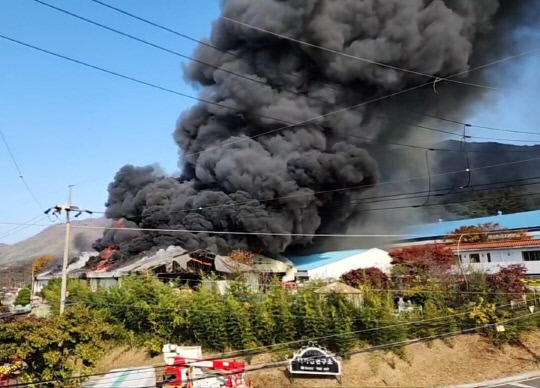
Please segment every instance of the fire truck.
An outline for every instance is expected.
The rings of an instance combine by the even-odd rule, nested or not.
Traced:
[[[167,388],[245,388],[252,387],[251,382],[245,380],[245,363],[238,361],[230,361],[218,359],[212,360],[206,360],[202,358],[202,354],[199,347],[181,347],[169,344],[164,346],[163,351],[166,365],[161,386]]]

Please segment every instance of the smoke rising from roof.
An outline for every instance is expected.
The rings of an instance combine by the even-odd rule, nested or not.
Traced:
[[[225,106],[200,103],[182,113],[173,136],[180,149],[182,174],[179,178],[166,177],[154,167],[123,166],[110,184],[106,216],[115,219],[124,218],[144,228],[166,228],[211,231],[264,232],[303,234],[343,231],[362,217],[360,200],[367,187],[377,183],[380,175],[379,164],[392,156],[383,152],[371,152],[368,138],[397,139],[409,136],[410,128],[394,121],[396,107],[407,110],[410,106],[431,114],[440,110],[460,112],[482,96],[484,89],[440,82],[435,93],[431,88],[406,93],[402,97],[360,107],[266,134],[285,125],[322,116],[339,109],[427,82],[429,78],[349,58],[296,43],[222,19],[214,22],[208,44],[197,46],[194,57],[213,66],[192,62],[184,67],[186,81],[202,86],[200,97]],[[516,6],[503,6],[493,0],[364,0],[314,1],[296,0],[224,0],[222,6],[222,16],[344,53],[438,77],[446,77],[490,61],[506,49],[509,42],[501,36],[489,45],[485,44],[494,22],[505,19],[512,27],[519,19],[514,16]],[[246,248],[273,253],[311,244],[314,238],[299,236],[268,236],[214,235],[206,233],[149,233],[134,236],[119,243],[123,253],[134,254],[155,246],[180,245],[186,249],[207,248],[220,252]],[[97,249],[107,247],[114,239],[114,232],[95,243]],[[486,83],[480,75],[459,78],[467,82]]]

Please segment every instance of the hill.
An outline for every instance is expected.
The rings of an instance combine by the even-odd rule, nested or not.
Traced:
[[[500,378],[526,372],[538,370],[539,364],[537,350],[540,345],[540,333],[536,331],[523,334],[518,344],[496,347],[485,338],[477,334],[469,335],[406,346],[404,358],[397,357],[394,353],[382,350],[368,353],[354,355],[349,359],[343,360],[343,386],[354,387],[385,387],[389,386],[420,387],[451,386]],[[118,368],[136,367],[142,365],[152,365],[158,367],[164,363],[161,355],[152,358],[142,349],[121,346],[112,349],[101,359],[96,368],[95,373],[104,373],[110,370],[112,365]],[[249,373],[247,377],[254,381],[256,387],[292,387],[283,366]],[[322,388],[341,387],[335,379],[306,379],[296,379],[296,386],[314,386]],[[278,356],[267,353],[253,356],[250,361],[252,365],[267,363],[281,360]],[[292,356],[292,350],[287,356]],[[214,356],[210,353],[206,356]]]
[[[32,237],[11,245],[4,244],[0,245],[0,268],[4,268],[27,265],[36,258],[42,255],[63,256],[65,237],[65,224],[55,224],[45,229]],[[104,218],[80,220],[71,222],[73,226],[82,225],[96,227],[100,227],[100,229],[79,229],[75,227],[71,229],[71,253],[74,254],[85,251],[90,250],[93,242],[102,235],[104,227],[109,226],[111,221]]]

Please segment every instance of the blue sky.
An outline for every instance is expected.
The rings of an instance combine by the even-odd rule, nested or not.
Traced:
[[[95,210],[103,210],[107,195],[106,188],[117,170],[126,163],[140,165],[159,163],[169,172],[177,171],[177,149],[171,137],[178,115],[194,101],[95,71],[0,39],[0,128],[7,140],[26,180],[41,203],[46,207],[66,201],[68,185],[73,184],[73,200],[76,205]],[[0,3],[0,33],[10,37],[136,78],[193,95],[195,91],[183,81],[181,58],[154,49],[47,8],[30,0],[7,0]],[[156,1],[125,0],[108,2],[133,13],[197,38],[208,36],[212,21],[219,13],[219,2],[212,0],[160,0]],[[50,3],[188,55],[192,53],[195,43],[147,25],[86,0],[74,2],[51,0]],[[0,162],[2,174],[2,188],[0,192],[0,221],[25,222],[43,212],[27,192],[4,146],[0,143]],[[1,237],[15,226],[0,225],[0,242],[11,243],[38,232],[39,228],[30,228]]]
[[[178,151],[171,137],[178,115],[194,101],[95,71],[0,39],[0,128],[6,138],[26,180],[42,205],[46,207],[65,202],[68,185],[75,184],[73,195],[74,205],[94,210],[103,210],[107,195],[106,189],[115,172],[126,163],[137,165],[159,163],[170,173],[177,171]],[[196,91],[182,80],[182,58],[154,49],[47,8],[30,0],[3,0],[0,4],[0,34],[158,85],[195,95]],[[511,79],[508,93],[487,99],[477,107],[470,120],[476,124],[540,132],[540,110],[535,104],[540,78],[540,53],[515,61],[519,66],[503,66],[490,70],[496,78],[500,71],[506,79]],[[215,0],[104,0],[111,4],[196,38],[208,36],[212,22],[219,14],[219,2]],[[187,55],[192,53],[195,43],[144,24],[89,1],[46,0],[53,4]],[[0,143],[0,163],[2,174],[2,187],[0,191],[0,221],[23,222],[42,215],[42,211],[26,190],[4,146]],[[15,231],[12,225],[0,225],[0,242],[12,243],[36,233],[41,227],[30,227]],[[477,131],[478,136],[536,140],[540,137],[483,131]]]

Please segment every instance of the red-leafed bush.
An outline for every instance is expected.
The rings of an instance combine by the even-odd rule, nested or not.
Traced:
[[[393,258],[392,264],[401,266],[407,268],[411,274],[416,274],[420,272],[424,273],[433,271],[448,270],[452,265],[456,263],[456,259],[451,249],[443,245],[424,245],[420,246],[413,246],[407,247],[390,252],[390,256]]]
[[[370,268],[358,269],[352,270],[346,273],[341,276],[341,280],[350,286],[357,287],[366,283],[369,283],[374,286],[384,288],[388,286],[390,281],[389,277],[381,270],[375,267],[368,267]]]
[[[489,288],[494,292],[507,293],[514,299],[519,299],[520,294],[524,294],[529,291],[528,287],[522,282],[522,280],[527,272],[527,270],[525,266],[521,264],[513,264],[503,268],[502,268],[496,273],[488,275],[487,280]]]

